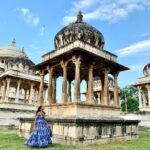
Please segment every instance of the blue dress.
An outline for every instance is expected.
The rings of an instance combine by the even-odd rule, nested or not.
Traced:
[[[45,121],[45,114],[39,115],[37,113],[35,120],[35,128],[30,135],[28,139],[25,143],[25,145],[27,145],[33,147],[46,147],[50,144],[52,144],[51,138],[52,136],[51,128],[50,127]]]

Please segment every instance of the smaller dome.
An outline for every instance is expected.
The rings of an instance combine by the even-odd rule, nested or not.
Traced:
[[[16,42],[14,38],[12,42],[10,45],[6,46],[4,46],[0,47],[0,58],[5,58],[20,57],[26,57],[27,56],[24,51],[24,49],[19,48],[16,46]]]
[[[6,69],[9,70],[9,69],[14,70],[16,70],[22,72],[28,72],[32,74],[34,71],[31,67],[35,65],[28,57],[17,57],[13,58],[10,58],[5,61],[6,65]]]
[[[144,76],[150,76],[150,63],[149,63],[144,67],[143,72]]]

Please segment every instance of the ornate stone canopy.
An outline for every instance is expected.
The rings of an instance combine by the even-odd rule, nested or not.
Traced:
[[[117,56],[103,49],[104,43],[104,38],[102,34],[98,30],[91,26],[83,22],[83,17],[81,12],[78,13],[76,22],[73,23],[65,27],[58,32],[55,37],[55,45],[56,49],[47,53],[42,56],[42,62],[36,65],[35,67],[40,73],[41,78],[40,89],[40,103],[42,106],[44,101],[43,98],[43,83],[45,75],[49,74],[48,93],[48,100],[50,105],[57,103],[56,98],[56,81],[58,77],[63,77],[62,86],[62,93],[60,103],[65,104],[76,104],[82,103],[80,89],[80,85],[83,80],[86,82],[87,86],[85,86],[86,90],[86,97],[85,104],[91,104],[91,105],[95,104],[94,99],[94,93],[93,88],[94,90],[93,82],[95,77],[100,77],[101,81],[101,96],[99,93],[99,99],[102,99],[97,104],[106,108],[110,106],[112,110],[119,110],[118,82],[117,80],[119,72],[130,69],[118,63],[117,62]],[[110,81],[113,94],[113,103],[110,103],[111,97],[109,96],[108,85],[109,79]],[[72,96],[71,87],[71,82],[74,82],[74,96]],[[114,80],[110,80],[109,75],[113,76]],[[96,37],[97,38],[99,42],[96,41]]]
[[[144,76],[150,76],[150,63],[149,63],[144,67],[143,72]]]
[[[83,21],[83,16],[81,12],[82,11],[79,11],[76,22],[70,24],[59,31],[56,35],[54,39],[55,44],[55,48],[57,49],[61,47],[63,47],[77,40],[77,39],[87,43],[101,50],[102,50],[105,42],[104,43],[104,38],[101,32],[96,29],[93,27],[89,25]]]

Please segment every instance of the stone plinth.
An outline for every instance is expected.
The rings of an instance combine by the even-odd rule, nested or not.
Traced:
[[[4,103],[0,103],[0,128],[17,128],[18,130],[19,126],[19,122],[18,117],[34,117],[35,115],[36,107],[33,105],[24,104],[10,103],[2,102]]]
[[[52,118],[48,118],[46,119],[51,126],[53,134],[53,143],[69,144],[74,145],[79,145],[96,144],[109,143],[113,141],[118,141],[136,139],[138,138],[138,121],[136,120],[125,120],[121,118],[109,118],[89,119],[66,119]],[[32,130],[34,118],[20,118],[20,136],[23,136],[27,138]]]
[[[104,106],[100,105],[87,104],[79,103],[70,103],[66,104],[56,104],[45,106],[45,108],[46,114],[50,117],[57,117],[59,118],[63,116],[63,118],[73,116],[77,116],[79,118],[98,118],[104,116],[114,117],[118,117],[120,115],[120,111],[119,107]]]

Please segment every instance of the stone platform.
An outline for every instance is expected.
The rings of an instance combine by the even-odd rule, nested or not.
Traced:
[[[109,143],[114,141],[118,141],[136,139],[138,138],[138,121],[136,120],[127,120],[120,118],[112,118],[106,117],[108,118],[90,119],[83,119],[75,118],[75,116],[66,119],[54,118],[48,118],[46,119],[47,121],[50,125],[52,129],[53,135],[53,143],[67,144],[70,145],[81,145],[96,144]],[[34,118],[20,118],[20,136],[26,137],[27,138],[32,130]]]
[[[92,119],[92,118],[96,119],[103,116],[116,117],[120,116],[120,109],[119,107],[115,107],[111,106],[89,104],[82,102],[77,102],[79,103],[71,102],[73,103],[61,104],[53,104],[45,106],[45,110],[47,115],[52,118],[55,117],[60,118],[60,116],[64,118],[67,117],[74,116],[78,116],[78,118],[85,118]]]
[[[17,128],[18,130],[19,126],[19,122],[18,118],[21,117],[26,117],[26,118],[30,117],[34,117],[35,115],[36,107],[34,105],[24,104],[11,103],[3,102],[4,103],[0,103],[0,128]]]

